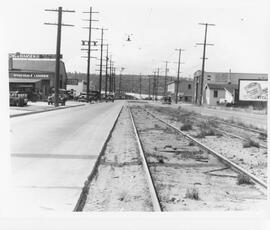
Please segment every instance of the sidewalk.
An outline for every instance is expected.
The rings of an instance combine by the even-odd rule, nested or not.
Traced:
[[[28,102],[27,106],[21,107],[11,106],[10,109],[10,117],[23,115],[35,113],[50,111],[60,109],[72,107],[81,106],[85,105],[85,103],[73,101],[67,101],[65,106],[60,106],[56,108],[52,105],[48,105],[48,103],[46,102]]]

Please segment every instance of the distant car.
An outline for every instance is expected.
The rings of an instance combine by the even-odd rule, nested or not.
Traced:
[[[81,93],[77,98],[78,101],[81,102],[88,102],[87,98],[87,94],[85,93]]]
[[[59,94],[58,97],[58,103],[63,106],[65,105],[66,100],[66,96],[61,94]],[[53,105],[55,102],[55,94],[52,94],[52,95],[48,97],[48,105]]]
[[[161,103],[166,104],[171,104],[172,102],[171,96],[166,96],[163,98],[163,102]]]
[[[114,95],[110,94],[105,97],[106,102],[110,101],[114,102]]]
[[[99,92],[97,91],[90,91],[88,97],[90,99],[87,99],[87,93],[84,92],[79,95],[77,99],[80,102],[88,102],[97,101],[99,98]]]
[[[25,92],[15,91],[10,91],[10,106],[19,106],[21,107],[27,105],[28,101],[28,96]]]
[[[145,98],[143,99],[145,100],[152,100],[152,97],[147,97]]]

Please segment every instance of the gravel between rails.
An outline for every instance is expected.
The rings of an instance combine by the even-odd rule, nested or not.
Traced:
[[[145,153],[163,209],[164,211],[197,210],[202,210],[206,211],[215,210],[221,211],[228,210],[261,210],[266,204],[267,195],[264,194],[267,192],[257,185],[251,184],[237,185],[237,174],[230,169],[227,168],[211,155],[202,150],[198,147],[190,144],[190,141],[182,137],[169,127],[153,118],[138,106],[133,106],[132,110],[137,128],[140,136]],[[198,199],[195,199],[197,193]]]
[[[98,168],[97,173],[90,184],[89,194],[86,201],[83,211],[153,211],[152,203],[147,183],[138,150],[138,148],[129,113],[126,107],[124,107],[106,148],[105,153]]]
[[[267,183],[267,149],[254,147],[243,148],[243,141],[237,138],[236,138],[224,134],[220,135],[206,136],[203,138],[197,138],[199,141],[214,150],[226,157],[233,162],[237,164],[251,173],[263,181]],[[164,110],[157,106],[146,106],[147,109],[173,125],[180,128],[184,124],[183,121],[177,118],[181,114],[181,110],[176,109]],[[198,125],[199,123],[194,117],[194,121],[192,123],[192,129],[184,132],[194,137],[195,137],[199,134],[201,130]],[[235,131],[235,128],[230,129],[229,126],[226,131],[231,132]],[[209,127],[216,123],[208,122]]]

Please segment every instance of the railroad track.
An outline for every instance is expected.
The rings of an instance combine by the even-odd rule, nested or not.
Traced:
[[[264,135],[268,134],[266,132],[251,128],[247,127],[234,124],[224,121],[217,119],[206,119],[209,121],[214,121],[228,125],[234,127],[245,130],[253,132]],[[199,116],[193,115],[191,115],[191,116],[202,119],[207,120]]]
[[[229,126],[245,130],[255,133],[259,134],[266,135],[265,132],[264,132],[257,130],[242,126],[235,125],[227,122],[222,121],[215,119],[209,119],[203,118],[199,116],[194,115],[190,115],[190,120],[193,116],[193,118],[197,118],[206,121],[212,121],[228,125]],[[215,128],[212,128],[219,132],[226,134],[226,135],[234,137],[244,141],[249,141],[248,139],[238,135],[234,134],[230,132],[225,131],[221,129],[213,127]],[[267,149],[267,145],[266,145],[259,143],[259,147]]]
[[[158,193],[154,183],[152,175],[147,161],[146,158],[138,132],[138,131],[135,124],[132,112],[131,111],[129,107],[129,111],[132,122],[133,128],[138,146],[143,165],[145,171],[148,184],[150,193],[151,195],[154,211],[159,211],[157,212],[163,211],[162,206],[160,202],[160,198],[158,197]]]
[[[255,176],[250,173],[246,170],[236,164],[220,154],[197,140],[191,136],[185,133],[176,127],[174,125],[170,124],[159,117],[155,115],[148,110],[143,108],[144,111],[148,113],[153,117],[163,123],[169,127],[173,129],[180,134],[184,136],[204,149],[211,154],[217,158],[227,166],[231,168],[237,172],[247,176],[248,177],[253,181],[261,186],[266,189],[267,189],[267,184]]]
[[[152,172],[153,168],[158,167],[159,163],[163,167],[165,166],[164,162],[152,162],[148,160],[149,152],[146,152],[145,149],[147,147],[141,138],[141,134],[136,123],[136,119],[133,114],[132,110],[128,105],[128,110],[135,135],[136,142],[138,149],[141,163],[145,176],[147,183],[147,189],[149,190],[151,201],[151,206],[154,211],[158,212],[165,211],[164,200],[164,192],[163,195],[160,191],[160,184],[158,184],[156,177],[158,175],[155,170]],[[207,177],[206,173],[212,173],[218,171],[225,170],[232,170],[240,174],[248,176],[252,181],[261,186],[265,189],[268,186],[263,182],[235,164],[219,154],[209,148],[188,135],[185,134],[180,130],[164,121],[150,112],[145,110],[142,110],[150,114],[153,119],[157,122],[161,122],[170,129],[174,130],[184,139],[190,140],[196,144],[199,148],[203,149],[205,153],[213,155],[216,160],[215,161],[219,161],[223,163],[215,164],[221,169],[215,169],[211,168],[211,163],[210,166],[211,170],[207,172],[202,172],[205,174],[199,174],[198,177]],[[87,198],[89,194],[89,188],[91,185],[91,183],[97,174],[98,168],[102,163],[102,158],[105,154],[106,148],[112,136],[112,134],[118,121],[123,108],[122,108],[103,146],[98,158],[92,171],[85,183],[78,201],[73,211],[83,211]],[[172,164],[172,166],[168,165],[167,168],[181,167],[179,169],[185,170],[185,168],[180,165]],[[202,164],[205,168],[206,160],[202,158],[198,160],[198,165]],[[225,175],[225,177],[236,177],[229,175]],[[171,194],[165,192],[166,196],[170,196]],[[193,148],[188,146],[187,146],[189,148]],[[224,165],[226,166],[224,169]]]
[[[98,168],[102,163],[102,159],[105,154],[109,141],[111,140],[112,134],[114,131],[117,123],[119,119],[120,115],[124,108],[123,106],[121,110],[122,111],[120,111],[116,120],[104,144],[97,160],[95,164],[94,168],[89,176],[85,182],[81,193],[76,205],[73,211],[78,212],[83,210],[86,204],[87,198],[89,194],[89,190],[92,182],[97,175],[98,169]],[[140,160],[143,167],[151,199],[152,207],[153,207],[153,211],[158,212],[162,211],[162,207],[160,203],[152,177],[146,160],[144,154],[143,148],[140,141],[135,124],[133,118],[132,114],[128,108],[129,115],[132,123],[132,127],[135,134],[135,137],[137,145],[139,152]]]

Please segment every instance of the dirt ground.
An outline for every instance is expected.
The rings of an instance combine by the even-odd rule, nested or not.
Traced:
[[[239,185],[237,180],[238,174],[227,168],[212,156],[190,143],[190,141],[182,137],[174,131],[155,119],[150,115],[145,112],[139,107],[134,106],[132,110],[135,118],[135,122],[145,151],[147,160],[150,166],[155,185],[157,189],[162,206],[165,211],[172,211],[189,210],[193,211],[200,210],[209,211],[213,210],[217,211],[232,210],[259,210],[264,207],[267,200],[266,191],[253,184],[243,184]]]
[[[265,182],[267,182],[267,149],[254,147],[253,146],[245,148],[243,147],[244,141],[225,134],[220,135],[216,134],[202,137],[198,137],[198,134],[200,134],[202,129],[207,129],[216,124],[211,122],[207,123],[207,126],[203,126],[201,121],[200,121],[195,118],[191,122],[189,121],[192,125],[192,129],[185,131],[184,132],[194,137],[207,146],[221,154],[248,171]],[[183,114],[186,112],[176,109],[172,109],[168,110],[162,109],[156,106],[147,106],[146,108],[153,112],[160,117],[169,123],[179,128],[183,126],[186,121],[180,118],[182,112]],[[226,131],[239,135],[239,129],[232,127],[226,127]],[[241,130],[242,136],[251,137],[250,131],[246,131]],[[219,124],[218,124],[217,128],[221,128]],[[265,146],[267,144],[264,142]]]
[[[119,118],[110,140],[106,148],[105,153],[101,161],[96,175],[90,185],[89,194],[83,211],[152,211],[153,209],[147,182],[145,176],[138,150],[137,143],[136,143],[133,129],[128,110],[124,107]]]

